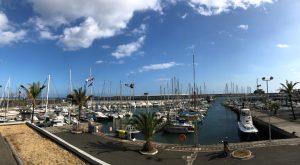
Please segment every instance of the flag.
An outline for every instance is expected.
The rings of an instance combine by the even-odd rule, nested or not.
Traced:
[[[21,95],[21,90],[22,89],[18,88],[18,95],[19,99]]]
[[[47,83],[48,79],[49,78],[46,78],[42,86],[47,86],[45,84]]]
[[[92,82],[87,86],[89,87],[93,85],[93,82]]]
[[[125,86],[132,88],[134,88],[134,84],[132,83],[130,84],[125,84]]]
[[[93,76],[89,76],[85,81],[85,82],[88,87],[92,86],[95,79]]]

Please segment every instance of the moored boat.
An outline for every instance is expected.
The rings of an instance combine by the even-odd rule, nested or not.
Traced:
[[[251,114],[250,109],[244,108],[242,110],[241,108],[239,112],[240,114],[240,120],[238,122],[238,126],[241,137],[242,138],[246,138],[247,140],[251,140],[252,138],[257,137],[258,130],[253,124],[252,118]]]

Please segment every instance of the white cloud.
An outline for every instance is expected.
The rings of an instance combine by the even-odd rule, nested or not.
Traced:
[[[209,16],[221,14],[221,13],[230,11],[231,10],[238,8],[246,9],[251,6],[257,7],[265,3],[273,3],[273,0],[189,0],[188,4],[196,11],[200,14],[205,16]]]
[[[163,82],[170,81],[172,79],[170,78],[158,78],[154,80],[157,82]]]
[[[17,42],[23,39],[24,39],[25,35],[26,35],[26,31],[25,30],[21,30],[17,31],[10,23],[7,17],[4,13],[0,11],[0,45],[7,45],[13,43],[13,42]]]
[[[103,62],[105,61],[100,60],[99,60],[94,63],[99,64],[105,63]]]
[[[8,20],[6,15],[0,11],[0,30],[6,29],[8,25]]]
[[[122,30],[126,28],[128,23],[131,19],[135,12],[148,10],[161,11],[160,0],[149,0],[145,1],[131,0],[124,1],[116,0],[91,0],[87,1],[77,0],[66,0],[62,1],[56,0],[28,0],[32,3],[34,12],[38,13],[41,24],[44,26],[56,29],[60,28],[63,29],[63,34],[57,34],[62,36],[59,40],[59,42],[65,50],[77,50],[77,49],[90,47],[94,40],[113,36],[117,34]]]
[[[136,35],[138,35],[145,34],[147,27],[145,24],[141,24],[138,28],[133,29],[132,33]]]
[[[107,61],[99,60],[94,63],[96,64],[124,64],[124,61],[123,60],[113,61]]]
[[[116,57],[118,59],[125,57],[128,57],[132,55],[132,53],[133,53],[139,50],[139,49],[142,45],[144,42],[145,36],[140,37],[136,42],[134,42],[127,44],[120,45],[118,46],[116,51],[112,53],[112,56]]]
[[[169,62],[169,63],[153,64],[144,66],[138,71],[141,72],[142,72],[154,70],[159,70],[168,69],[177,65],[180,65],[174,62]]]
[[[242,24],[240,25],[236,28],[240,28],[239,29],[247,31],[249,27],[248,25]]]
[[[220,35],[231,37],[234,36],[232,34],[224,30],[222,30],[217,33]]]
[[[112,47],[109,45],[102,45],[101,47],[104,49],[108,49]]]
[[[73,27],[69,28],[65,28],[64,32],[63,37],[59,39],[59,43],[62,43],[64,50],[76,50],[82,48],[86,48],[90,47],[95,39],[100,38],[105,38],[113,36],[115,32],[113,30],[109,29],[100,29],[97,22],[92,18],[88,17],[85,21],[78,26]]]
[[[52,32],[46,31],[40,31],[40,38],[43,39],[54,40],[58,38],[60,37],[58,36],[56,36],[51,33]]]
[[[186,13],[180,17],[183,19],[185,19],[188,15],[188,13]]]
[[[276,46],[279,48],[288,48],[290,46],[286,44],[277,44]]]

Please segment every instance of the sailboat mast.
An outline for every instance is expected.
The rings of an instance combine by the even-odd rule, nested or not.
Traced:
[[[122,81],[120,79],[120,99],[122,102]]]
[[[90,91],[90,92],[91,97],[93,94],[93,87],[91,84]],[[92,96],[91,98],[91,108],[93,111],[93,98]],[[90,79],[92,76],[92,72],[90,67]]]
[[[48,75],[48,79],[47,88],[46,103],[46,107],[45,111],[46,115],[48,111],[48,98],[49,94],[50,80],[50,75]]]
[[[69,73],[69,94],[71,94],[73,90],[72,81],[72,73],[70,68]]]
[[[92,95],[92,91],[93,93],[92,88],[92,87],[91,85],[90,91],[90,95]],[[90,78],[92,76],[92,72],[90,67],[90,76],[89,74]]]
[[[6,118],[6,114],[8,110],[9,106],[9,102],[10,92],[10,76],[8,80],[7,91],[7,105],[5,113],[5,120]]]
[[[196,98],[195,93],[196,95],[195,91],[196,87],[195,78],[195,61],[194,52],[194,48],[193,50],[193,89],[194,103],[194,112],[196,109]]]
[[[193,89],[194,87],[193,93],[194,99],[193,97],[194,101],[194,111],[196,111],[196,94],[195,89],[196,91],[195,75],[195,56],[194,47],[193,50]],[[195,147],[197,147],[198,141],[198,119],[197,119],[193,122],[195,122],[194,135],[194,143]]]

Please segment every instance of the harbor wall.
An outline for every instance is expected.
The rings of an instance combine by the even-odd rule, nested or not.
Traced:
[[[291,133],[281,129],[271,124],[271,135],[272,139],[284,139],[293,138],[297,138],[291,131]],[[264,135],[266,139],[269,139],[269,123],[263,121],[256,117],[252,117],[254,125],[258,128],[260,132],[263,132],[263,137]]]

